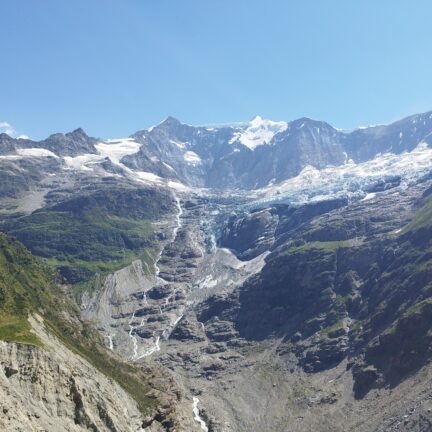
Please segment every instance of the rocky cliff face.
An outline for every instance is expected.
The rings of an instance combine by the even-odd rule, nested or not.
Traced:
[[[101,372],[86,360],[70,350],[54,336],[47,333],[43,326],[43,320],[37,316],[30,319],[33,330],[43,343],[43,348],[25,344],[0,342],[0,379],[1,409],[0,425],[4,431],[44,430],[53,431],[147,431],[152,432],[197,430],[192,414],[192,400],[183,399],[182,393],[172,379],[155,367],[145,367],[143,371],[147,376],[148,387],[141,387],[140,391],[148,393],[149,403],[145,414],[137,405],[136,401],[115,380]]]
[[[45,333],[42,326],[37,320],[33,320],[33,327],[44,344],[44,348],[14,343],[0,342],[0,357],[1,369],[0,376],[1,408],[0,424],[2,430],[13,431],[36,430],[80,431],[93,430],[107,431],[140,430],[143,422],[143,416],[139,411],[134,400],[117,384],[102,374],[83,359],[69,350],[57,340]]]

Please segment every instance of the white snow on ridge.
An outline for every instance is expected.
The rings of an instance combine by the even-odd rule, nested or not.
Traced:
[[[57,159],[59,158],[56,154],[49,150],[42,148],[25,148],[21,149],[17,149],[17,154],[24,157],[52,157]]]
[[[182,141],[178,141],[171,139],[168,141],[173,144],[182,149],[186,148],[187,143],[181,142]]]
[[[67,156],[63,157],[67,169],[86,171],[90,171],[93,169],[87,165],[90,165],[99,162],[104,158],[97,154],[83,154],[75,157]]]
[[[133,154],[138,152],[141,146],[142,145],[129,138],[124,139],[110,140],[96,144],[95,147],[98,153],[96,154],[84,154],[73,157],[67,156],[63,158],[67,168],[76,170],[89,171],[93,169],[87,165],[96,164],[106,158],[110,158],[111,162],[122,167],[127,170],[127,169],[120,161],[124,156]]]
[[[0,160],[19,160],[23,158],[23,157],[16,154],[10,154],[8,155],[0,155]]]
[[[149,183],[167,187],[180,191],[189,191],[190,188],[178,182],[167,180],[151,172],[137,171],[133,170],[121,163],[121,160],[124,156],[134,154],[139,151],[141,145],[132,139],[110,140],[96,144],[97,154],[84,154],[74,157],[67,156],[63,158],[66,169],[81,171],[92,171],[95,165],[101,162],[106,158],[110,159],[112,163],[120,167],[123,171],[124,175],[139,182],[148,184]],[[169,165],[165,164],[169,168],[174,171]],[[14,158],[20,157],[13,154]]]
[[[175,169],[170,165],[164,162],[161,163],[171,171],[175,172]]]
[[[155,174],[150,172],[136,171],[134,173],[138,178],[138,179],[154,183],[162,183],[163,181],[163,179]]]
[[[135,171],[122,164],[121,160],[124,156],[134,154],[139,151],[141,144],[130,138],[124,138],[126,139],[108,140],[95,145],[98,154],[85,154],[74,157],[67,156],[63,158],[67,169],[86,171],[92,171],[93,167],[91,165],[97,164],[106,158],[110,159],[112,163],[121,167],[126,175],[141,183],[147,183],[156,184],[180,191],[188,191],[190,188],[180,183],[172,181],[168,181],[151,172]],[[174,171],[169,165],[165,164],[169,168]],[[197,159],[193,157],[194,161]]]
[[[4,155],[0,156],[0,159],[11,160],[19,160],[24,158],[39,157],[51,157],[56,159],[60,158],[56,154],[47,149],[41,148],[25,148],[21,149],[17,149],[15,154]]]
[[[190,164],[193,165],[198,165],[202,163],[201,159],[195,152],[191,151],[186,151],[183,156],[185,161]]]
[[[169,187],[176,190],[180,192],[189,192],[193,190],[193,189],[198,190],[197,188],[192,188],[181,183],[169,180],[167,183],[168,187]]]
[[[115,139],[106,139],[105,138],[104,143],[117,143],[127,141],[133,142],[134,140],[135,142],[134,138],[119,138]]]
[[[124,156],[134,154],[138,152],[142,144],[135,142],[133,139],[127,138],[126,139],[114,140],[109,140],[105,142],[99,143],[95,145],[96,149],[101,156],[110,158],[113,163],[119,164],[121,160]]]
[[[378,124],[375,124],[371,125],[363,125],[359,126],[353,130],[362,130],[366,129],[375,128],[380,126],[384,126],[379,124]]]
[[[230,145],[236,142],[239,142],[252,150],[261,145],[269,144],[270,142],[276,134],[285,131],[288,127],[288,122],[276,122],[264,119],[257,115],[248,125],[246,129],[236,132],[230,141]]]
[[[372,199],[376,196],[376,193],[367,193],[366,196],[360,201],[366,201]]]
[[[152,126],[147,129],[148,132],[152,132],[154,129],[162,124],[166,121],[168,117],[166,118],[160,122]]]
[[[137,181],[144,183],[149,183],[156,184],[160,186],[164,186],[181,192],[187,192],[193,189],[187,186],[182,183],[170,180],[167,180],[154,174],[155,173],[140,171],[134,171],[127,168],[129,175]]]

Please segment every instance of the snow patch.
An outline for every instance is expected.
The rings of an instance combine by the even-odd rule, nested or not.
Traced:
[[[26,157],[52,157],[57,159],[59,158],[56,154],[49,150],[42,148],[25,148],[23,149],[17,149],[17,153],[19,156]]]
[[[191,151],[186,151],[183,156],[185,161],[190,164],[193,165],[198,165],[202,163],[201,159],[195,152]]]
[[[13,155],[0,155],[0,160],[19,160],[23,158],[23,157],[16,154],[11,154]]]
[[[75,157],[67,156],[63,157],[67,169],[86,171],[90,171],[93,169],[86,165],[93,164],[99,162],[104,159],[100,155],[94,154],[84,154]]]
[[[162,182],[163,180],[162,178],[153,173],[149,172],[139,171],[135,171],[134,174],[141,180],[150,182],[154,183],[155,182]]]
[[[179,148],[183,149],[186,148],[186,143],[179,141],[175,141],[177,140],[170,139],[169,142],[175,145]]]
[[[161,163],[170,170],[174,172],[175,172],[175,169],[170,165],[164,162]]]
[[[180,192],[187,192],[192,190],[193,189],[181,183],[173,181],[168,181],[167,184],[171,189],[174,189]]]
[[[119,161],[124,157],[124,156],[134,154],[138,152],[141,146],[142,145],[129,138],[123,139],[109,140],[96,144],[95,147],[98,153],[96,154],[83,154],[75,157],[67,156],[63,158],[67,168],[69,169],[85,171],[90,171],[93,169],[88,166],[102,161],[106,158],[110,159],[112,163],[121,167],[126,171],[130,172],[130,170]]]
[[[375,125],[365,125],[359,126],[355,129],[360,130],[362,130],[372,128],[378,127],[383,125],[377,124]]]
[[[376,193],[367,193],[366,196],[360,201],[366,201],[372,199],[376,196]]]
[[[95,145],[97,151],[103,158],[108,157],[114,164],[119,164],[121,159],[125,156],[134,154],[138,152],[141,146],[141,144],[129,138],[113,140],[107,140],[106,142],[102,142]]]

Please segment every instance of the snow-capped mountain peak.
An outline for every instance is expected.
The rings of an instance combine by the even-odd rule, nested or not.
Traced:
[[[260,116],[255,116],[248,124],[246,128],[240,131],[236,132],[230,142],[231,143],[239,142],[252,150],[261,145],[269,144],[275,135],[286,130],[288,126],[288,123],[283,121],[277,122],[265,119]]]

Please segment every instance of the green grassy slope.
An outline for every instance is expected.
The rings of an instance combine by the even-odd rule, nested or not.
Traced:
[[[154,253],[152,248],[155,238],[152,222],[160,219],[173,210],[172,199],[167,192],[142,189],[113,188],[95,191],[75,197],[56,205],[38,210],[28,216],[4,223],[3,230],[15,236],[31,250],[34,255],[47,259],[48,264],[57,269],[72,284],[88,281],[96,274],[105,274],[124,267],[136,259],[142,259],[149,271],[153,270]]]
[[[37,259],[20,243],[9,236],[0,233],[0,340],[12,342],[32,344],[43,348],[41,341],[32,333],[27,319],[30,314],[38,313],[43,317],[47,329],[54,334],[70,349],[87,360],[103,373],[115,380],[136,400],[140,409],[144,414],[157,403],[156,399],[145,396],[149,389],[147,380],[142,371],[129,364],[123,363],[107,352],[99,334],[81,319],[78,308],[74,303],[53,280],[56,274]]]
[[[366,205],[362,212],[350,213],[350,209],[330,220],[324,219],[298,230],[295,237],[273,251],[266,259],[266,264],[261,273],[250,279],[240,291],[239,297],[240,309],[233,309],[237,329],[244,338],[261,341],[276,336],[284,339],[278,348],[281,353],[294,353],[306,372],[316,372],[331,368],[346,358],[353,373],[356,397],[363,397],[373,386],[395,385],[432,360],[432,200],[429,194],[416,202],[412,209],[412,218],[403,230],[374,236],[374,229],[379,231],[386,222],[378,212],[370,216]]]

